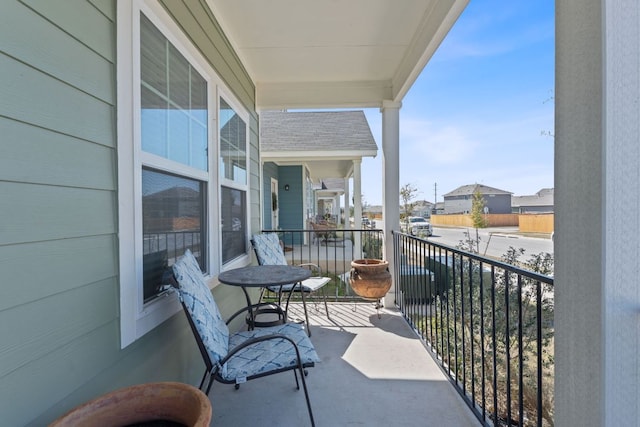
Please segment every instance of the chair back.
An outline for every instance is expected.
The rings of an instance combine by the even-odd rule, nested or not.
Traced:
[[[208,356],[215,365],[229,353],[229,329],[224,321],[209,289],[196,259],[188,248],[184,255],[177,260],[173,267],[174,276],[178,284],[178,294],[192,326],[196,330],[202,345],[206,350]]]
[[[286,265],[288,264],[279,240],[277,233],[265,233],[261,234],[257,234],[253,235],[252,243],[259,265]]]

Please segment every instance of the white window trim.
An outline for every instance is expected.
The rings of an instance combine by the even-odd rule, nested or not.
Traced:
[[[220,110],[220,99],[223,99],[245,123],[246,131],[246,149],[245,158],[247,183],[241,184],[221,176],[218,170],[219,187],[223,186],[244,191],[246,196],[246,213],[245,224],[247,224],[247,233],[245,236],[245,244],[248,249],[247,254],[231,260],[221,268],[223,271],[248,265],[251,261],[250,252],[250,212],[251,208],[250,199],[250,139],[249,114],[229,91],[222,85],[218,87],[217,96],[215,101],[218,111]],[[217,210],[217,214],[219,219],[218,224],[221,229],[222,206],[218,203]],[[217,156],[215,160],[219,162],[220,154],[220,143],[216,143],[216,150]],[[218,239],[219,242],[217,246],[220,254],[218,258],[221,263],[222,239]],[[216,130],[216,140],[220,142],[220,130],[217,125]]]
[[[221,96],[243,119],[247,128],[247,181],[245,189],[247,200],[247,225],[250,219],[249,113],[224,86],[223,82],[175,23],[155,0],[133,0],[132,2],[117,2],[117,56],[118,204],[118,216],[121,348],[125,348],[169,318],[180,310],[180,304],[173,293],[146,304],[142,303],[142,267],[141,206],[141,184],[140,169],[146,164],[162,170],[164,159],[142,152],[136,134],[140,125],[139,96],[140,68],[138,51],[140,42],[139,26],[139,12],[143,12],[178,49],[208,82],[208,103],[210,107],[208,135],[209,139],[209,171],[204,173],[185,167],[185,175],[201,179],[206,175],[207,185],[207,201],[208,257],[205,261],[210,273],[207,278],[210,288],[217,285],[217,274],[222,270],[221,257],[219,186],[224,183],[219,176],[218,164],[219,154],[219,135],[218,124],[219,100]],[[251,261],[249,249],[246,256],[237,258],[223,267],[227,269],[246,265]],[[249,237],[249,227],[247,227],[247,244]]]

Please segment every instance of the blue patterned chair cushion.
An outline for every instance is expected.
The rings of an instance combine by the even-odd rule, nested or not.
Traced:
[[[202,274],[197,261],[188,249],[173,266],[174,275],[179,284],[178,292],[180,300],[184,303],[212,362],[219,366],[222,359],[227,356],[230,350],[249,339],[276,333],[287,335],[298,346],[303,364],[319,362],[317,354],[302,325],[293,323],[230,334]],[[219,375],[226,380],[235,381],[257,374],[295,365],[297,361],[295,349],[288,340],[274,339],[261,342],[245,348],[232,356],[219,370]]]
[[[253,242],[257,258],[260,265],[287,265],[287,261],[283,251],[277,234],[275,233],[265,233],[263,234],[255,234],[253,237]]]
[[[197,261],[188,248],[185,253],[173,266],[174,275],[179,284],[178,292],[180,300],[185,304],[212,362],[217,363],[229,353],[229,330],[222,317],[202,274]]]
[[[264,341],[246,348],[237,353],[228,362],[222,375],[225,380],[238,382],[239,379],[297,364],[296,351],[288,340],[281,339],[273,339]],[[321,362],[310,340],[306,334],[303,325],[295,323],[285,323],[287,324],[264,328],[258,328],[251,331],[241,331],[232,335],[229,342],[231,349],[249,339],[277,333],[286,335],[294,341],[298,347],[303,364]]]

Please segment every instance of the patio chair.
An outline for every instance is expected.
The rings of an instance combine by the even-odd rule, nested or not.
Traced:
[[[309,224],[311,229],[314,231],[313,236],[313,243],[316,245],[327,244],[331,241],[337,241],[336,232],[336,225],[328,223],[328,222],[324,220],[321,222],[314,223],[312,222]]]
[[[304,263],[297,266],[309,268],[315,273],[312,277],[303,281],[299,284],[295,283],[279,286],[267,286],[264,288],[278,295],[278,303],[281,304],[283,293],[289,293],[289,296],[294,292],[300,292],[301,294],[308,335],[311,336],[307,308],[304,294],[312,294],[319,290],[322,292],[327,318],[329,315],[325,285],[329,283],[331,278],[322,276],[322,271],[319,265],[311,263]],[[265,233],[263,234],[255,234],[251,242],[259,264],[262,265],[286,265],[288,264],[277,233]],[[289,297],[284,309],[286,318],[288,311]],[[260,299],[262,300],[264,289]]]
[[[320,361],[315,350],[302,325],[294,323],[287,323],[275,326],[231,333],[228,328],[229,322],[246,310],[254,307],[245,307],[237,312],[225,323],[206,283],[197,261],[188,249],[173,265],[174,285],[204,361],[206,368],[199,387],[208,395],[214,380],[227,384],[235,384],[236,390],[241,383],[254,379],[293,370],[297,388],[299,391],[298,371],[300,374],[311,424],[315,425],[305,378],[306,368],[313,367],[315,363]]]

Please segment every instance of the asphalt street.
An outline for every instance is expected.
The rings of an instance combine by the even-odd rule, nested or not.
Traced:
[[[509,247],[520,248],[526,249],[522,259],[526,259],[531,255],[543,252],[554,253],[554,247],[553,242],[548,235],[544,234],[534,237],[529,236],[519,233],[517,227],[496,227],[494,228],[479,229],[480,245],[480,254],[492,257],[499,257],[506,253]],[[464,233],[468,231],[475,240],[475,228],[453,228],[433,227],[433,235],[427,239],[440,244],[455,247],[462,241],[466,239]]]

